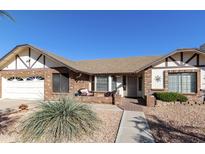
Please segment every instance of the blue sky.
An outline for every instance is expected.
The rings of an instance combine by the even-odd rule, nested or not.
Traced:
[[[26,43],[34,45],[70,59],[77,60],[106,58],[135,56],[158,55],[163,55],[176,49],[176,48],[193,47],[197,47],[205,42],[205,11],[8,11],[16,20],[15,24],[5,18],[0,18],[0,57],[1,57],[17,45]]]

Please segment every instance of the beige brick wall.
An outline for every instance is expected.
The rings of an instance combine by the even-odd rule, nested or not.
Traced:
[[[200,77],[200,69],[190,69],[186,70],[186,69],[184,70],[168,70],[164,71],[164,89],[163,89],[157,92],[159,92],[168,91],[168,73],[175,72],[196,72],[197,74],[197,89],[196,93],[192,94],[183,94],[185,95],[190,99],[197,100],[201,94],[200,89],[200,82],[201,84]],[[155,92],[156,92],[158,91],[156,90],[152,90],[152,86],[151,69],[153,68],[149,68],[144,71],[144,95],[146,96]]]
[[[50,68],[48,69],[40,69],[22,70],[4,71],[0,71],[0,77],[4,77],[6,78],[14,76],[23,77],[35,76],[37,75],[42,76],[45,78],[44,85],[45,88],[44,93],[44,99],[46,100],[50,100],[55,99],[62,95],[71,96],[69,95],[73,96],[76,91],[81,88],[89,88],[89,76],[84,74],[83,73],[80,77],[79,73],[76,73],[66,68]],[[52,83],[52,73],[69,73],[69,92],[64,94],[56,93],[53,92]],[[2,88],[1,84],[0,86],[0,95],[2,94],[1,90]],[[2,83],[1,81],[0,83]]]
[[[38,76],[36,75],[41,76],[45,78],[44,83],[44,99],[47,100],[53,100],[57,99],[62,96],[69,96],[73,97],[75,92],[76,92],[81,88],[89,88],[89,75],[76,73],[66,68],[47,68],[45,69],[34,69],[28,70],[30,69],[24,70],[20,70],[4,71],[0,71],[0,95],[2,94],[1,77],[7,78],[12,77],[23,77]],[[52,81],[52,74],[54,73],[69,73],[69,92],[67,93],[55,93],[53,92]],[[87,97],[89,96],[75,97],[78,101],[93,103],[91,102],[97,103],[101,103],[112,104],[112,97],[104,97],[104,93],[95,93],[95,95],[93,96]],[[120,104],[122,100],[121,96],[116,96],[115,99],[115,104]]]
[[[152,84],[151,79],[152,75],[151,77],[151,68],[146,68],[148,69],[144,70],[144,76],[143,74],[144,80],[143,79],[144,85],[144,95],[147,96],[151,91],[152,93],[151,89],[152,85],[150,84]]]

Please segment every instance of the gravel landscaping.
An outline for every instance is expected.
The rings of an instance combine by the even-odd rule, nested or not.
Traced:
[[[180,105],[174,105],[172,106],[165,106],[150,108],[145,107],[144,110],[146,117],[153,135],[155,139],[155,142],[166,143],[170,143],[168,142],[175,143],[179,143],[183,142],[187,143],[198,142],[205,142],[205,105],[188,106]]]
[[[112,143],[115,141],[120,121],[122,114],[122,110],[116,107],[116,108],[110,107],[112,108],[110,108],[106,106],[106,108],[99,109],[102,107],[95,108],[97,107],[94,107],[93,111],[97,112],[98,117],[101,121],[101,124],[99,125],[99,129],[92,134],[93,135],[86,136],[82,136],[78,139],[75,139],[71,142],[86,143]],[[16,112],[18,113],[9,114],[11,113],[10,111],[4,112],[0,112],[0,143],[22,142],[19,138],[19,127],[21,124],[22,119],[29,115],[29,112],[34,112],[30,110],[31,111]]]
[[[74,140],[74,142],[83,143],[114,143],[117,135],[118,129],[120,123],[121,115],[122,117],[122,112],[118,111],[110,111],[106,110],[104,111],[98,111],[98,116],[100,119],[102,123],[99,128],[100,129],[96,131],[90,136],[83,136],[79,139]]]

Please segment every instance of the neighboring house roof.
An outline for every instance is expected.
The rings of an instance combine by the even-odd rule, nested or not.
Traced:
[[[76,72],[80,72],[90,74],[108,74],[131,73],[135,73],[141,71],[146,68],[158,63],[159,62],[164,59],[177,52],[191,51],[195,51],[199,53],[205,53],[203,52],[202,52],[198,49],[194,48],[184,49],[178,49],[164,56],[141,56],[135,57],[121,58],[103,59],[91,60],[73,61],[57,55],[47,51],[43,49],[38,48],[28,44],[22,44],[24,45],[19,45],[17,46],[7,54],[0,60],[0,65],[4,62],[5,58],[13,54],[15,54],[16,49],[23,47],[27,47],[38,50],[38,51],[47,56],[51,58],[56,60],[64,65],[65,65],[72,70]]]

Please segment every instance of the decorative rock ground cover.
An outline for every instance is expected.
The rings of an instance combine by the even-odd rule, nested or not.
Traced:
[[[114,109],[112,105],[108,105],[97,107],[97,111],[95,107],[99,105],[93,105],[93,110],[95,110],[96,111],[98,116],[101,121],[101,124],[99,125],[99,129],[89,136],[82,136],[79,138],[74,139],[72,142],[85,143],[89,142],[100,143],[114,143],[116,138],[119,125],[122,114],[122,110],[118,109]],[[29,109],[28,111],[24,111],[13,113],[8,112],[6,113],[0,112],[0,143],[2,143],[21,142],[19,129],[21,125],[21,121],[29,115],[30,113],[35,111],[37,109]],[[112,106],[112,107],[111,110],[109,106]]]
[[[160,142],[164,143],[171,142],[177,143],[180,142],[184,142],[188,143],[193,142],[205,142],[205,105],[192,105],[194,106],[188,105],[166,105],[168,106],[152,107],[153,108],[146,107],[142,110],[144,111],[155,141],[156,142]]]

